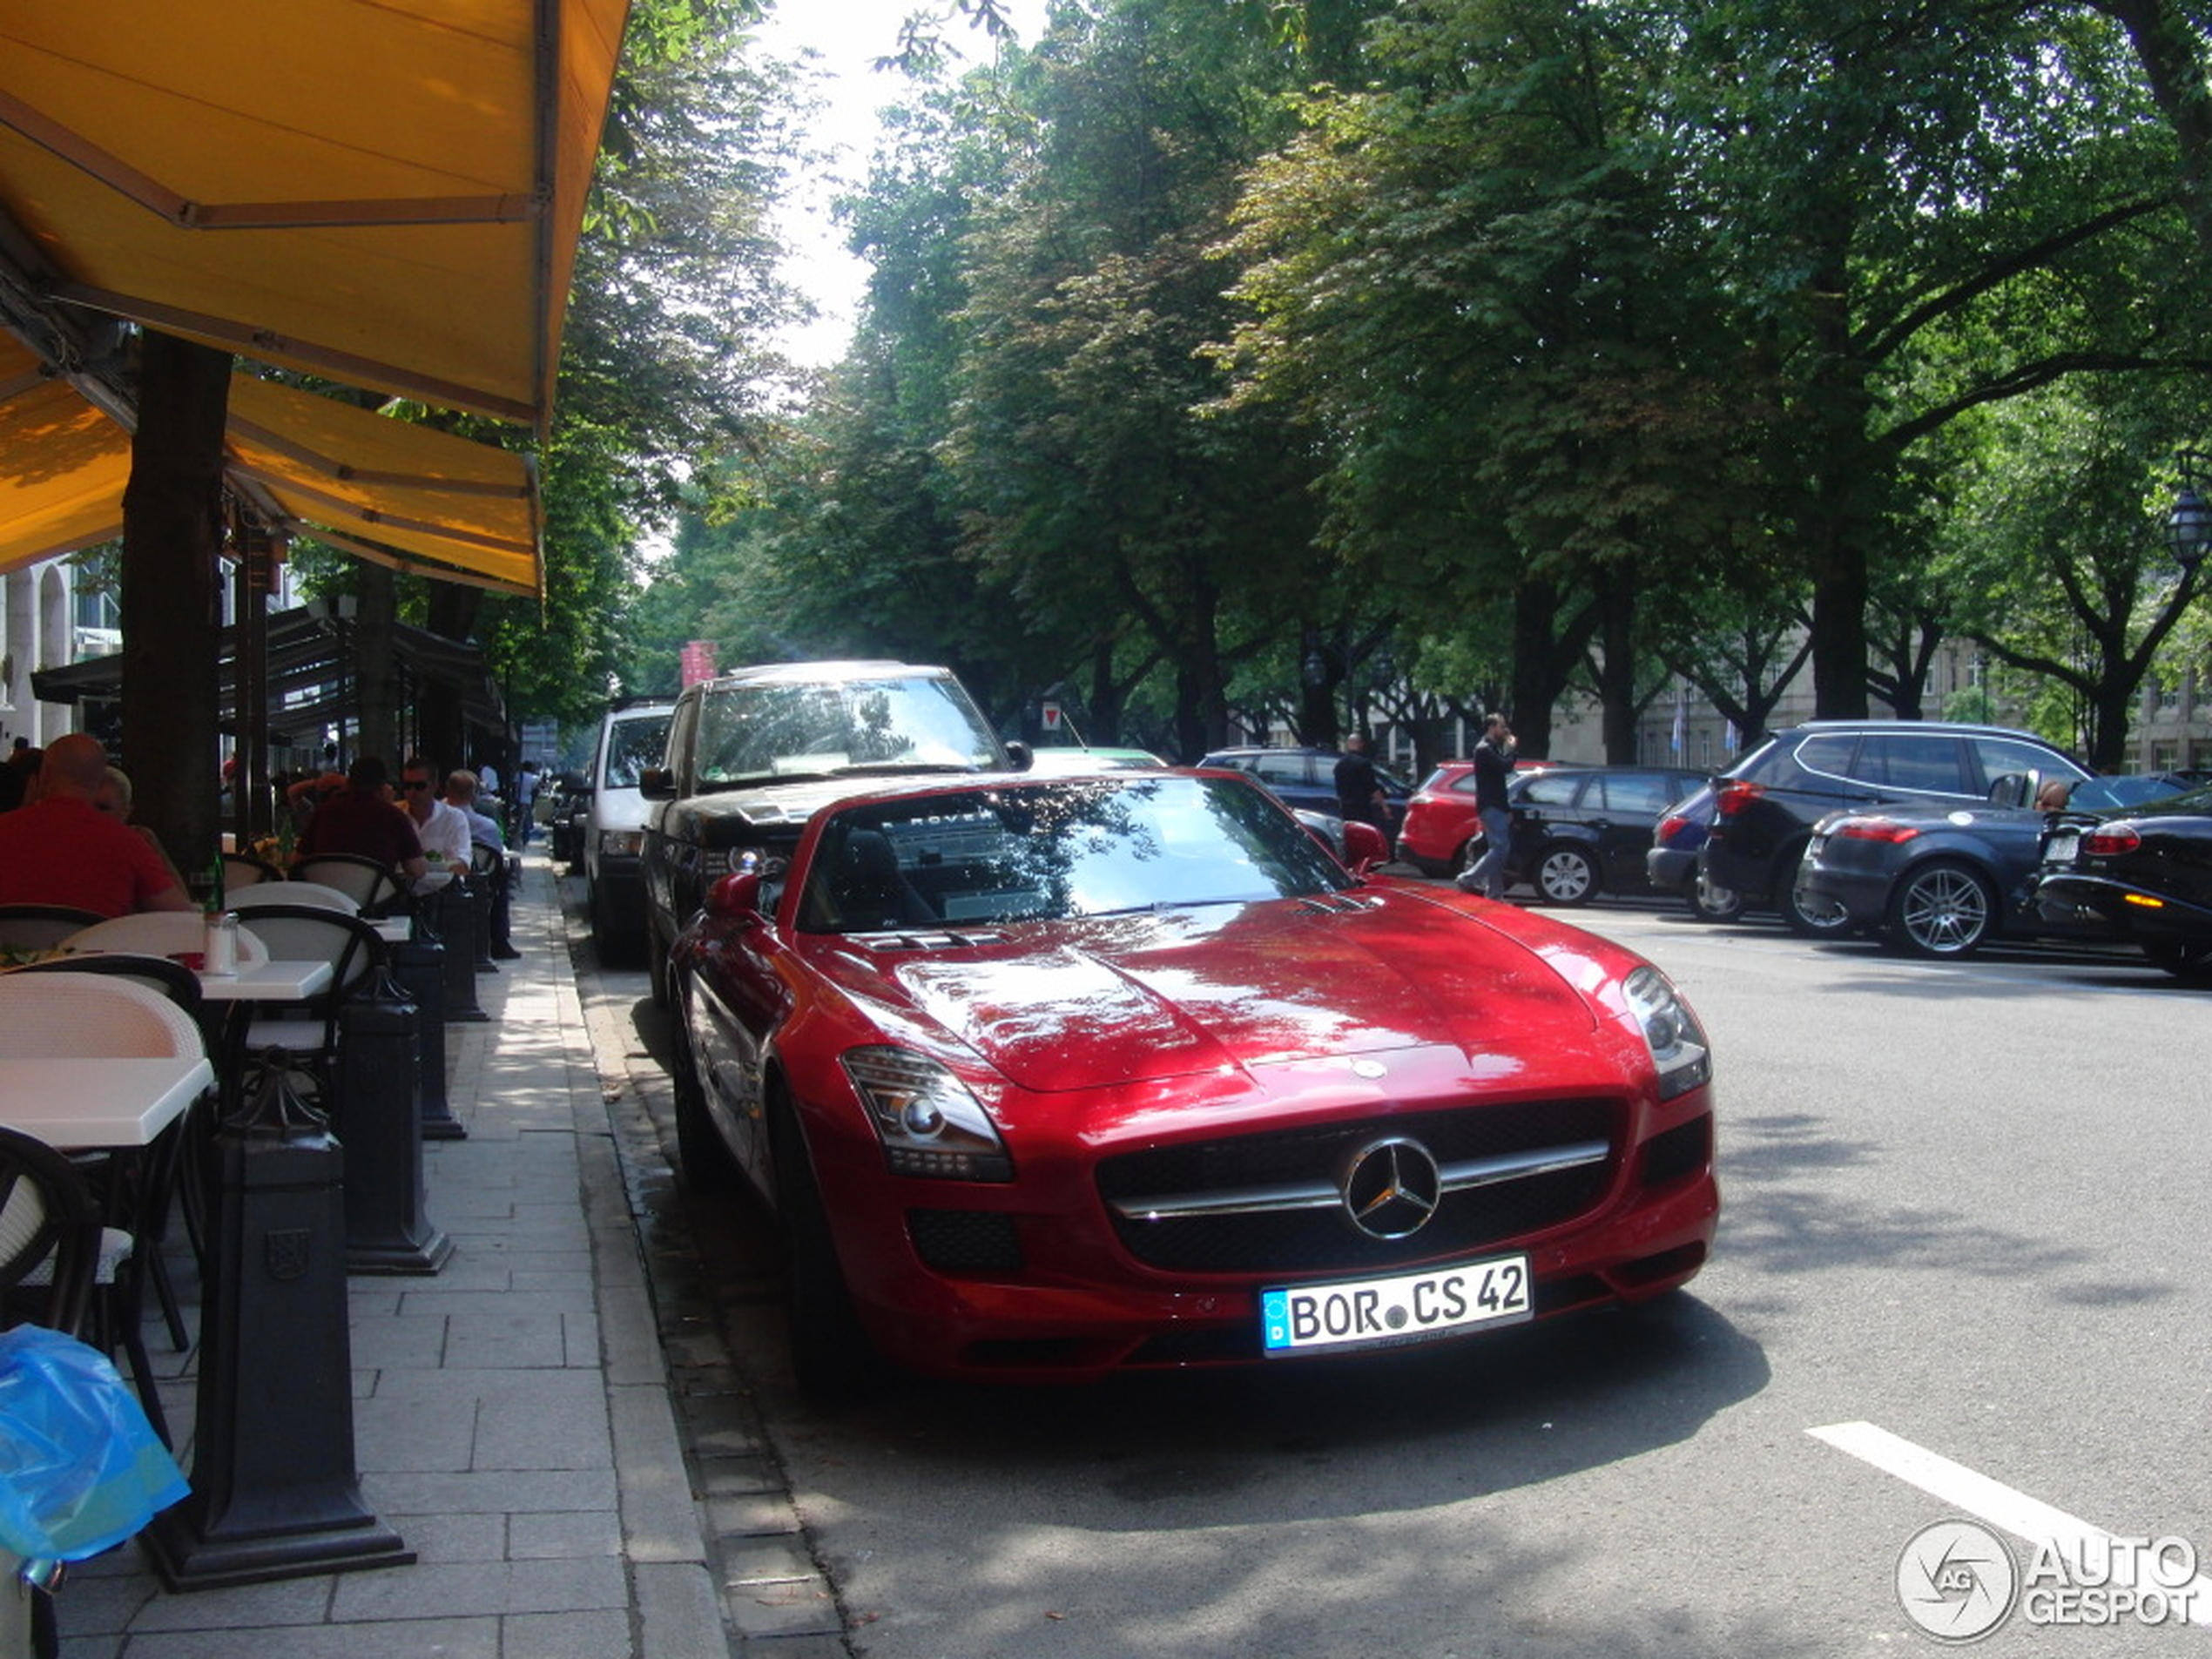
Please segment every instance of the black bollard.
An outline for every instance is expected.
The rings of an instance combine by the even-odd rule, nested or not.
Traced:
[[[472,934],[474,900],[462,880],[456,877],[435,895],[433,903],[437,931],[444,949],[446,1000],[445,1016],[448,1022],[484,1022],[490,1017],[478,1001],[475,986],[475,950]]]
[[[425,1139],[464,1139],[468,1132],[451,1112],[447,1089],[444,1025],[445,978],[443,948],[436,940],[419,934],[417,937],[394,948],[391,953],[393,974],[417,1010],[418,1081],[421,1107],[422,1135]]]
[[[140,1536],[170,1591],[225,1588],[302,1575],[410,1564],[415,1553],[366,1507],[355,1466],[344,1239],[344,1153],[324,1118],[292,1092],[287,1055],[272,1049],[255,1098],[218,1126],[211,1157],[219,1175],[214,1197],[212,1258],[204,1281],[199,1381],[191,1494],[152,1521]]]
[[[370,974],[341,1008],[335,1096],[336,1130],[347,1150],[345,1190],[347,1264],[350,1272],[435,1275],[453,1255],[454,1243],[425,1216],[417,1010],[402,988],[381,971]]]

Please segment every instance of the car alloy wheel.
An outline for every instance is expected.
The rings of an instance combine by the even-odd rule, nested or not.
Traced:
[[[1915,867],[1897,883],[1892,894],[1885,928],[1885,941],[1894,949],[1926,957],[1963,957],[1976,951],[1990,934],[1995,913],[1995,901],[1989,886],[1979,873],[1962,863],[1940,860]]]
[[[1700,874],[1692,876],[1686,884],[1686,899],[1694,914],[1701,921],[1721,923],[1737,921],[1742,915],[1744,907],[1743,896],[1737,890],[1723,886]]]
[[[1556,845],[1544,849],[1536,862],[1534,887],[1546,900],[1563,906],[1574,907],[1587,903],[1598,890],[1599,880],[1596,866],[1586,852],[1570,845]]]
[[[1784,887],[1777,897],[1777,908],[1787,928],[1797,936],[1812,940],[1840,937],[1851,928],[1848,914],[1839,903],[1809,900],[1797,889],[1795,875],[1802,860],[1805,846],[1801,842],[1777,860],[1777,870],[1791,873],[1791,885]]]

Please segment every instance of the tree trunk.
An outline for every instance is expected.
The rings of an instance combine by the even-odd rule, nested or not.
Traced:
[[[1641,708],[1635,691],[1635,658],[1634,631],[1636,590],[1633,574],[1615,568],[1601,577],[1601,654],[1598,669],[1602,738],[1607,762],[1615,765],[1635,765],[1639,759],[1638,742]]]
[[[219,737],[218,726],[219,607],[223,448],[231,361],[228,354],[150,331],[144,335],[131,475],[125,492],[120,596],[123,765],[133,779],[136,819],[155,833],[188,880],[212,869],[219,841]]]
[[[373,755],[385,760],[395,774],[403,758],[397,685],[394,626],[397,616],[394,573],[383,567],[364,562],[359,566],[357,605],[354,637],[354,658],[358,717],[355,755]]]

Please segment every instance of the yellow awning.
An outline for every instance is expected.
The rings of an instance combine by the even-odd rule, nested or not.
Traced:
[[[89,402],[67,381],[42,374],[37,359],[11,334],[0,328],[0,571],[110,538],[119,531],[122,498],[131,464],[129,435],[111,417]]]
[[[540,527],[533,466],[528,456],[389,417],[321,395],[240,374],[232,378],[226,442],[226,478],[293,533],[309,535],[374,562],[421,574],[530,596],[539,591]],[[130,436],[64,380],[41,377],[35,358],[11,335],[0,329],[0,571],[120,535],[130,461]]]
[[[23,234],[0,245],[44,292],[241,354],[368,388],[543,427],[550,409],[565,297],[628,0],[0,0],[0,211]]]

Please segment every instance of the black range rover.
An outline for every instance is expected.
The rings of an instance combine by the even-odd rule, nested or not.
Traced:
[[[647,914],[647,955],[654,1000],[665,1001],[667,953],[678,933],[703,905],[708,888],[749,854],[763,862],[788,855],[809,817],[823,805],[866,789],[871,778],[1015,771],[1027,764],[1026,750],[1001,743],[950,670],[881,660],[755,665],[684,689],[670,719],[665,766],[642,772],[638,791],[650,804],[642,853]]]

